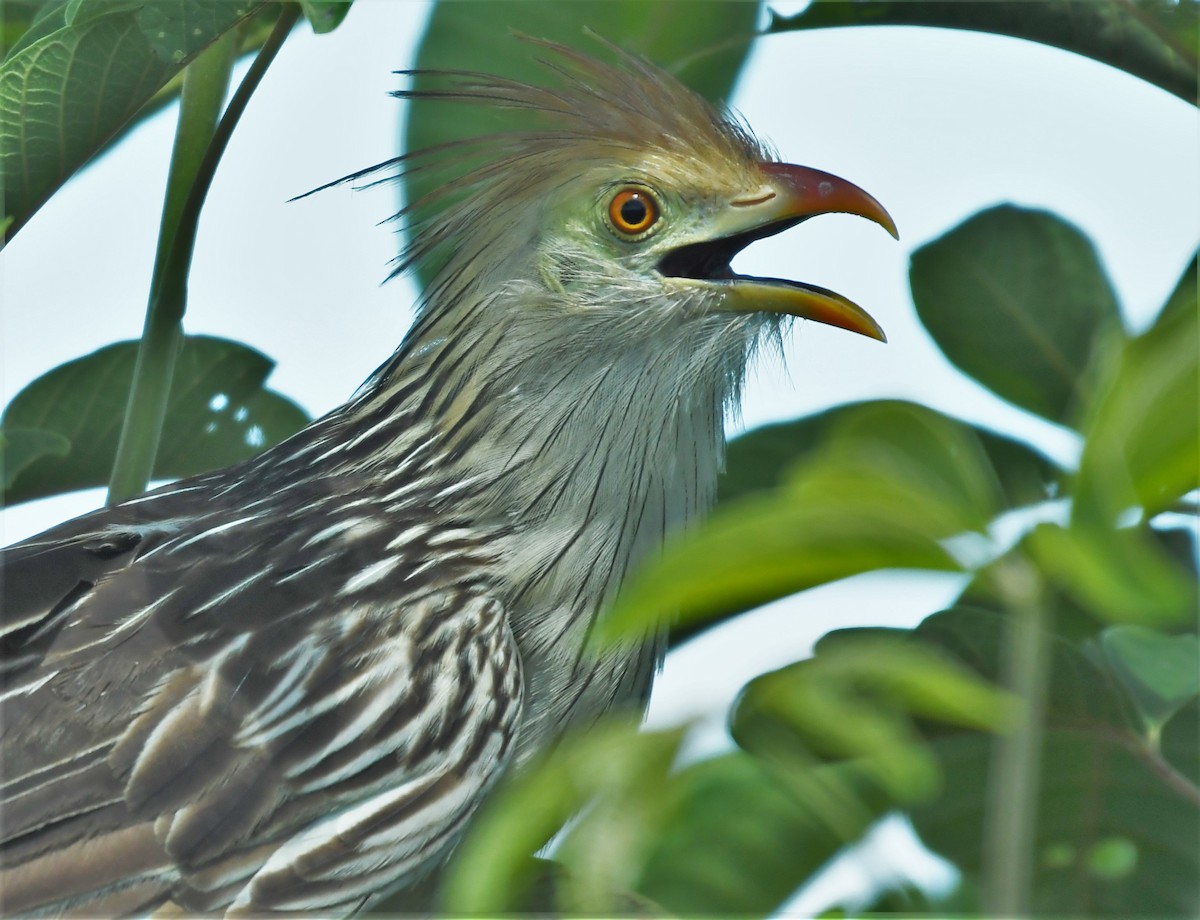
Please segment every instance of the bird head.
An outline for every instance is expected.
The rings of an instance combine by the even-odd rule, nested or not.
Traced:
[[[815,320],[884,341],[882,329],[865,311],[840,294],[798,281],[738,275],[729,261],[751,242],[780,232],[818,214],[841,212],[864,216],[896,235],[894,221],[876,200],[851,182],[818,170],[780,162],[740,123],[652,64],[610,46],[616,64],[603,63],[565,46],[530,39],[558,86],[536,86],[495,76],[461,72],[412,71],[415,88],[397,93],[401,97],[503,107],[528,120],[529,128],[452,142],[389,161],[423,180],[425,171],[452,170],[452,176],[422,183],[429,190],[411,201],[401,215],[408,220],[411,241],[398,270],[424,260],[440,266],[427,290],[417,331],[432,335],[466,305],[521,283],[506,322],[544,321],[548,311],[601,320],[625,332],[672,329],[700,317],[737,320],[750,337],[789,316]]]

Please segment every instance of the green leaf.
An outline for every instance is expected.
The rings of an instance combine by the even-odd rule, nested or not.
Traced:
[[[1193,698],[1171,717],[1162,728],[1159,735],[1159,745],[1164,760],[1187,782],[1194,786],[1200,787],[1200,698]]]
[[[768,914],[842,847],[857,840],[891,805],[856,764],[819,765],[804,771],[786,770],[739,752],[673,770],[681,736],[679,732],[639,732],[633,723],[607,722],[587,732],[571,735],[498,787],[460,847],[447,875],[440,914],[448,916],[493,915],[538,907],[540,913],[647,916],[646,905],[629,896],[628,888],[659,904],[672,916]],[[586,807],[555,852],[563,871],[554,873],[552,897],[545,896],[546,868],[529,858],[563,823]]]
[[[668,545],[658,559],[633,575],[595,635],[600,642],[635,638],[656,627],[663,617],[677,615],[684,625],[776,599],[791,593],[867,571],[890,568],[956,571],[962,566],[938,541],[987,527],[997,507],[996,487],[979,444],[968,431],[930,410],[901,404],[875,405],[847,416],[830,434],[822,448],[792,473],[783,488],[725,504],[705,524]]]
[[[73,5],[65,0],[48,6],[21,38],[0,66],[0,183],[4,189],[6,214],[14,218],[10,238],[52,193],[97,152],[196,54],[259,7],[263,0],[163,0],[134,4],[91,1]]]
[[[1115,626],[1105,630],[1101,636],[1102,648],[1113,671],[1120,677],[1143,714],[1152,726],[1159,726],[1181,707],[1200,693],[1200,640],[1194,635],[1170,635],[1137,626]]]
[[[1195,881],[1200,855],[1200,809],[1165,782],[1149,762],[1115,739],[1054,729],[1048,730],[1042,753],[1043,768],[1037,804],[1033,908],[1037,915],[1129,918],[1134,917],[1195,917],[1200,908]],[[939,739],[933,746],[947,782],[942,797],[913,808],[912,820],[923,842],[977,881],[982,869],[981,843],[991,751],[987,736],[972,734]],[[1115,845],[1125,851],[1126,871],[1114,872],[1103,865],[1104,852]]]
[[[1082,651],[1078,645],[1056,635],[1052,637],[1050,674],[1045,704],[1048,722],[1055,727],[1067,730],[1105,732],[1117,731],[1133,739],[1139,731],[1132,708],[1118,679]],[[915,638],[952,655],[990,684],[1001,681],[1001,664],[1007,614],[960,606],[928,616],[912,633]]]
[[[820,765],[805,771],[785,770],[739,751],[686,767],[672,777],[667,793],[672,809],[643,866],[636,888],[680,917],[719,916],[729,917],[777,915],[785,900],[842,848],[856,841],[892,804],[874,790],[855,764]]]
[[[1195,916],[1200,906],[1200,894],[1195,885],[1195,867],[1200,861],[1200,792],[1162,757],[1134,718],[1132,706],[1120,680],[1105,665],[1105,659],[1091,659],[1074,643],[1052,636],[1036,826],[1033,907],[1037,914],[1073,916]],[[982,845],[992,747],[988,736],[923,724],[946,784],[941,796],[915,805],[909,812],[922,839],[977,883],[983,866]],[[1005,616],[956,608],[930,617],[914,631],[914,637],[951,653],[988,681],[1000,674]]]
[[[1156,323],[1145,333],[1125,343],[1121,352],[1110,357],[1106,381],[1084,421],[1085,443],[1076,485],[1075,519],[1088,525],[1108,526],[1135,505],[1144,509],[1147,517],[1171,507],[1179,498],[1200,486],[1200,325],[1196,304],[1196,270],[1194,261]]]
[[[719,482],[719,501],[723,502],[756,492],[769,491],[783,482],[789,469],[812,455],[826,440],[831,432],[858,413],[905,411],[934,414],[965,431],[978,440],[1007,500],[1005,505],[1015,507],[1045,500],[1061,472],[1057,465],[1034,448],[1008,437],[935,412],[927,407],[901,400],[877,400],[838,406],[805,418],[760,427],[733,439],[727,447],[726,468]]]
[[[1200,45],[1200,7],[1195,0],[1144,0],[1135,4],[1122,0],[1058,0],[1036,3],[1014,3],[1009,0],[893,0],[886,2],[855,0],[824,0],[791,17],[773,16],[769,32],[853,25],[928,26],[990,32],[1031,40],[1072,51],[1123,69],[1195,104],[1196,100],[1197,49]]]
[[[1159,324],[1170,323],[1181,313],[1195,314],[1200,307],[1200,252],[1197,252],[1185,269],[1182,277],[1157,318]]]
[[[314,32],[318,34],[324,34],[332,31],[339,26],[347,14],[353,0],[299,0],[304,15]]]
[[[70,442],[57,432],[28,428],[7,428],[0,428],[0,483],[6,491],[22,471],[43,456],[63,456],[70,450]]]
[[[1156,544],[1142,527],[1110,530],[1042,525],[1030,534],[1029,549],[1042,572],[1081,606],[1097,617],[1108,621],[1156,626],[1179,625],[1194,621],[1197,604],[1197,586],[1191,575]]]
[[[960,565],[923,529],[913,526],[900,509],[871,504],[842,506],[834,499],[817,508],[789,497],[748,498],[717,513],[695,532],[667,546],[660,558],[633,576],[596,634],[599,641],[639,637],[673,613],[684,623],[695,622],[737,610],[744,610],[805,589],[883,567],[957,571]],[[849,492],[855,483],[849,481],[842,492]]]
[[[912,728],[912,716],[989,731],[1012,728],[1017,711],[1012,700],[946,655],[905,637],[881,636],[877,630],[841,630],[820,641],[814,658],[756,678],[745,688],[732,716],[732,733],[739,744],[751,752],[851,760],[896,803],[923,799],[935,792],[939,782],[936,765]]]
[[[262,354],[236,342],[203,336],[187,337],[177,361],[162,441],[155,468],[155,478],[178,478],[225,466],[248,458],[295,432],[309,420],[293,402],[262,387],[274,364]],[[4,501],[9,504],[76,489],[103,485],[111,470],[137,351],[137,342],[121,342],[55,368],[23,389],[3,412],[3,428],[33,428],[56,433],[69,441],[70,451],[62,458],[43,456],[24,469],[5,492]]]
[[[913,254],[909,279],[918,315],[948,358],[960,369],[1011,402],[1056,422],[1069,423],[1082,396],[1086,395],[1085,375],[1097,341],[1121,327],[1117,300],[1090,241],[1076,228],[1049,213],[1002,205],[979,214]]]
[[[558,856],[572,871],[559,892],[565,906],[575,912],[610,913],[627,880],[633,877],[666,812],[665,785],[682,737],[680,732],[639,732],[632,722],[615,720],[563,739],[520,772],[506,779],[481,811],[451,865],[444,892],[443,913],[452,916],[523,909],[535,878],[529,858],[576,812],[596,800],[559,847]]]
[[[41,0],[6,0],[0,7],[0,60],[6,57],[27,32],[38,13],[46,6]]]
[[[704,3],[702,16],[693,5],[666,0],[578,0],[568,3],[533,3],[522,0],[463,0],[435,5],[414,66],[420,70],[462,70],[498,74],[542,86],[551,75],[536,59],[542,56],[536,47],[511,37],[513,32],[578,47],[601,59],[611,54],[601,41],[588,38],[587,30],[625,49],[648,57],[710,100],[728,99],[756,30],[759,3],[730,0]],[[530,125],[521,112],[500,114],[495,110],[455,106],[452,112],[439,100],[417,99],[410,102],[404,132],[406,150],[422,150],[455,140]],[[403,192],[405,201],[413,202],[454,175],[454,167],[405,174]],[[428,88],[428,77],[415,77],[413,89]],[[422,271],[422,284],[429,282],[427,268]]]

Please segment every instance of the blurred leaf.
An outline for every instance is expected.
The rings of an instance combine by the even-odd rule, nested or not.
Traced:
[[[1194,786],[1200,786],[1200,698],[1193,698],[1171,717],[1163,727],[1159,735],[1159,743],[1162,756],[1173,769]]]
[[[1125,343],[1123,350],[1110,358],[1107,379],[1084,422],[1085,444],[1075,489],[1075,518],[1086,524],[1109,525],[1132,506],[1141,506],[1149,517],[1172,506],[1180,497],[1200,486],[1200,325],[1196,303],[1196,271],[1194,262],[1157,321],[1147,332]]]
[[[1195,916],[1200,903],[1194,875],[1200,860],[1200,791],[1172,768],[1133,719],[1132,706],[1119,680],[1099,662],[1089,658],[1073,643],[1053,637],[1044,721],[1046,730],[1037,814],[1034,908],[1037,915],[1138,916]],[[988,736],[923,723],[944,777],[945,790],[938,798],[913,806],[910,816],[923,840],[977,882],[981,872],[991,746]],[[950,652],[989,681],[999,673],[1005,616],[956,608],[927,618],[914,632],[915,637]]]
[[[0,477],[3,489],[7,490],[22,471],[43,456],[63,456],[70,450],[70,442],[58,432],[30,428],[4,427],[0,429]]]
[[[309,419],[294,403],[262,386],[274,363],[260,353],[240,343],[198,335],[186,339],[177,361],[162,440],[155,467],[155,479],[176,478],[203,472],[247,459],[300,429]],[[3,499],[8,504],[105,483],[110,473],[137,352],[137,342],[121,342],[59,366],[25,387],[6,408],[2,421],[4,428],[34,428],[54,432],[67,439],[71,450],[63,457],[41,457],[16,477]]]
[[[960,878],[947,890],[926,890],[910,882],[889,887],[878,893],[873,901],[850,914],[843,915],[857,918],[882,914],[899,914],[906,917],[948,918],[973,916],[981,913],[981,900],[979,892],[969,879]]]
[[[28,30],[39,11],[45,8],[44,0],[6,0],[0,7],[0,61],[4,58]]]
[[[1157,324],[1165,324],[1174,321],[1178,314],[1195,314],[1200,307],[1200,253],[1197,253],[1185,269],[1181,279],[1157,318]]]
[[[964,428],[921,406],[875,405],[847,416],[830,434],[821,448],[791,474],[784,488],[725,504],[704,524],[668,545],[660,557],[629,578],[614,608],[595,631],[598,642],[636,638],[674,614],[685,624],[774,600],[792,593],[867,571],[888,568],[909,568],[956,572],[962,566],[938,541],[988,527],[997,505],[996,488],[979,445]]]
[[[865,770],[881,791],[899,803],[907,803],[929,797],[940,786],[937,765],[920,742],[906,717],[893,706],[881,706],[878,700],[838,681],[826,686],[813,674],[806,661],[754,679],[744,690],[732,717],[732,734],[739,745],[755,755],[805,765],[821,760],[846,760]]]
[[[1059,423],[1068,423],[1084,390],[1084,376],[1099,338],[1120,326],[1119,306],[1091,242],[1077,229],[1049,213],[1002,205],[980,213],[913,254],[909,278],[918,315],[948,358],[960,369],[1011,402]]]
[[[353,0],[299,0],[304,16],[316,34],[324,34],[332,31],[339,26],[347,14]]]
[[[638,732],[636,724],[612,720],[585,733],[569,735],[517,774],[510,776],[484,806],[451,865],[444,892],[443,913],[452,916],[523,909],[537,876],[528,857],[542,847],[571,816],[595,798],[590,811],[579,819],[557,853],[572,872],[562,882],[560,894],[568,910],[607,914],[627,879],[635,876],[664,814],[666,778],[680,745],[681,732]],[[572,862],[572,854],[581,855],[580,862]]]
[[[4,190],[5,215],[14,219],[8,233],[10,238],[46,199],[120,130],[182,67],[215,39],[253,13],[263,0],[148,0],[142,3],[58,0],[46,6],[0,65],[0,185]]]
[[[1052,916],[1195,917],[1200,906],[1195,880],[1200,851],[1200,810],[1165,783],[1150,765],[1117,740],[1050,729],[1042,753],[1043,768],[1038,799],[1033,908],[1036,914]],[[986,736],[976,734],[943,738],[933,744],[947,781],[942,797],[914,808],[911,817],[923,841],[976,880],[982,868],[981,842],[991,748]],[[1097,852],[1115,841],[1132,850],[1131,871],[1117,874],[1096,870]]]
[[[804,418],[760,427],[733,439],[728,445],[725,470],[719,484],[719,500],[723,502],[748,494],[773,489],[783,482],[789,468],[809,457],[828,437],[829,432],[857,413],[869,413],[877,409],[885,411],[904,410],[938,415],[949,423],[970,430],[977,439],[1000,482],[1010,508],[1044,500],[1061,471],[1054,463],[1034,448],[1000,434],[942,415],[927,407],[901,400],[875,400],[838,406]]]
[[[814,586],[880,568],[909,568],[956,571],[960,565],[926,532],[912,526],[903,513],[876,504],[846,507],[834,500],[816,508],[788,498],[748,498],[717,513],[694,532],[669,545],[660,558],[632,577],[596,637],[603,642],[642,635],[673,612],[686,623],[765,603]]]
[[[693,5],[665,0],[575,0],[569,3],[533,3],[522,0],[462,0],[436,4],[418,51],[415,69],[464,70],[496,74],[544,86],[551,73],[536,60],[543,56],[536,47],[510,37],[514,32],[575,47],[584,46],[587,53],[604,59],[612,55],[602,42],[587,37],[589,28],[604,40],[656,61],[709,100],[728,99],[757,28],[758,3],[729,0],[705,3],[700,16]],[[404,133],[406,150],[423,150],[455,140],[529,125],[521,112],[498,113],[495,108],[453,106],[437,100],[417,99],[409,103]],[[407,173],[403,179],[403,200],[412,203],[465,169],[465,164],[451,163],[444,168]],[[413,80],[413,89],[429,88],[429,78],[418,76]],[[428,268],[419,268],[423,285],[429,281]]]
[[[1141,711],[1153,726],[1161,725],[1177,710],[1200,693],[1200,640],[1194,635],[1169,635],[1137,626],[1115,626],[1105,630],[1101,637],[1101,645],[1113,672],[1120,677]]]
[[[1001,732],[1013,727],[1017,712],[1013,702],[991,682],[982,680],[973,671],[965,669],[954,659],[935,649],[911,641],[907,630],[896,630],[886,636],[864,629],[842,629],[826,634],[816,645],[813,671],[821,681],[838,680],[870,692],[916,716],[955,726]]]
[[[981,445],[969,427],[921,405],[901,401],[869,403],[839,419],[822,451],[821,462],[789,479],[789,487],[798,498],[812,498],[846,478],[857,481],[853,487],[869,488],[880,483],[912,497],[908,513],[928,518],[929,531],[945,537],[964,530],[985,531],[1000,505],[998,484]]]
[[[738,751],[686,767],[673,775],[669,790],[671,814],[644,865],[637,889],[681,917],[716,916],[764,916],[777,914],[786,899],[842,848],[857,841],[891,804],[877,793],[855,764],[820,765],[802,773],[775,767]]]
[[[894,802],[906,802],[925,798],[935,791],[939,782],[936,766],[912,728],[912,716],[989,731],[1011,728],[1017,709],[1006,696],[944,654],[907,638],[881,637],[873,630],[840,630],[819,642],[814,658],[756,678],[744,690],[732,717],[732,732],[739,745],[751,752],[769,754],[774,747],[780,752],[848,760],[872,777]]]
[[[1040,569],[1065,592],[1096,617],[1111,621],[1156,626],[1188,623],[1194,620],[1197,607],[1197,589],[1194,579],[1156,544],[1142,527],[1106,530],[1076,527],[1066,528],[1047,524],[1039,527],[1030,535],[1029,548]]]
[[[1061,0],[1015,3],[1010,0],[975,0],[966,4],[960,0],[820,0],[790,18],[773,14],[769,32],[853,25],[890,25],[927,26],[989,32],[1027,39],[1075,52],[1122,69],[1194,103],[1197,97],[1197,49],[1200,45],[1200,7],[1195,0]]]
[[[1045,704],[1048,723],[1063,730],[1110,732],[1117,730],[1133,739],[1139,731],[1132,708],[1118,680],[1081,651],[1077,645],[1056,635],[1052,637],[1050,674]],[[912,633],[913,637],[952,655],[990,684],[1001,681],[1001,664],[1007,615],[965,607],[956,607],[928,616]]]

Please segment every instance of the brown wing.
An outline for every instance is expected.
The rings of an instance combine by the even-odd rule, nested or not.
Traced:
[[[520,665],[503,610],[476,582],[478,567],[459,555],[417,572],[402,554],[381,555],[378,542],[337,538],[374,532],[360,514],[322,521],[323,528],[222,510],[199,520],[150,525],[94,518],[78,536],[55,533],[9,550],[5,562],[8,583],[33,573],[39,588],[20,594],[3,640],[6,680],[0,713],[4,760],[0,878],[5,913],[47,909],[109,914],[148,909],[169,899],[189,911],[337,911],[352,908],[380,889],[418,877],[445,854],[480,798],[507,763],[521,708]],[[258,564],[266,546],[289,564],[272,568]],[[411,558],[429,562],[430,549],[414,546]]]

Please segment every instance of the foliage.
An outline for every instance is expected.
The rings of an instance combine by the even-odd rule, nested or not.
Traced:
[[[22,390],[0,415],[0,432],[10,439],[3,465],[11,480],[4,485],[4,503],[9,504],[62,491],[104,485],[111,471],[137,351],[137,342],[121,342],[55,368]],[[303,411],[288,399],[263,387],[274,363],[256,351],[236,342],[196,335],[185,339],[171,383],[163,445],[156,458],[155,479],[179,478],[245,460],[301,428],[308,420]],[[15,463],[9,460],[9,450],[23,451]]]
[[[825,636],[812,658],[752,680],[729,716],[733,751],[680,765],[681,732],[645,733],[620,720],[568,739],[503,784],[450,866],[443,904],[454,913],[540,906],[593,913],[620,911],[766,916],[889,810],[905,813],[925,843],[961,871],[961,886],[943,900],[914,891],[883,892],[878,911],[1196,916],[1200,832],[1200,702],[1195,545],[1177,514],[1194,516],[1200,434],[1196,261],[1149,330],[1131,336],[1094,248],[1083,232],[1051,214],[1005,205],[978,214],[913,254],[910,281],[919,317],[946,356],[966,374],[1017,406],[1078,433],[1080,463],[1063,469],[1037,446],[901,400],[859,403],[750,433],[731,444],[717,513],[630,582],[598,640],[618,643],[670,618],[675,641],[760,603],[866,571],[897,568],[967,572],[971,577],[958,602],[909,630],[847,629]],[[70,176],[183,90],[181,124],[144,341],[118,343],[46,372],[3,411],[3,498],[10,503],[104,482],[118,455],[114,438],[123,424],[142,434],[155,477],[183,476],[239,460],[295,431],[306,419],[289,400],[263,387],[273,362],[235,341],[182,337],[183,291],[203,195],[240,110],[216,120],[234,55],[260,49],[258,75],[301,12],[318,32],[337,27],[348,3],[205,0],[9,0],[0,17],[0,166],[9,236]],[[758,13],[755,4],[711,3],[700,17],[689,4],[628,2],[617,4],[446,3],[437,5],[416,64],[527,75],[528,47],[494,38],[508,29],[574,44],[587,26],[668,66],[711,99],[729,96]],[[771,22],[772,31],[877,23],[944,26],[1015,35],[1092,55],[1194,101],[1198,3],[1061,0],[1028,4],[835,1]],[[409,108],[408,135],[418,147],[482,130],[469,114],[450,124],[419,100]],[[580,811],[555,850],[561,869],[528,858]],[[1001,541],[997,521],[1019,515],[1032,523],[1013,546]],[[162,399],[128,401],[132,380]]]
[[[1119,68],[1163,88],[1193,103],[1197,102],[1197,50],[1200,46],[1200,7],[1192,0],[1058,0],[1036,3],[977,0],[967,3],[950,0],[822,0],[790,18],[773,14],[770,32],[863,25],[900,25],[965,29],[1023,38],[1082,54]]]

